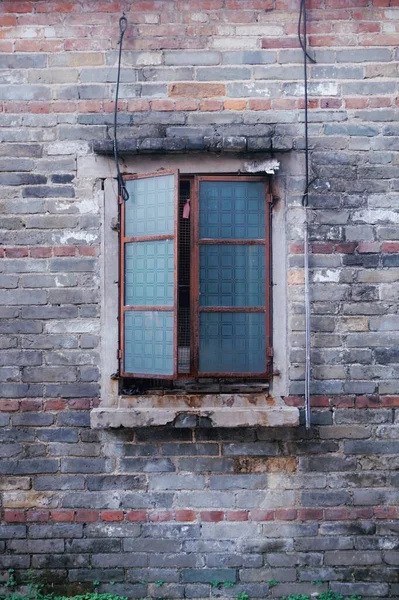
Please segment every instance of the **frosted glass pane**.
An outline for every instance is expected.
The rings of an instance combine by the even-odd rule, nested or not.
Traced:
[[[199,373],[264,373],[266,369],[265,362],[265,313],[208,313],[202,312],[200,316],[199,341]]]
[[[261,182],[213,181],[201,181],[199,193],[200,227],[200,238],[223,239],[264,239],[265,235],[265,183]]]
[[[174,240],[164,240],[162,241],[134,242],[125,244],[125,305],[169,306],[173,305],[174,293]]]
[[[235,245],[229,244],[221,245],[201,245],[200,250],[200,306],[234,306],[238,307],[257,306],[264,306],[265,302],[265,249],[263,245]]]
[[[128,200],[125,204],[125,233],[126,237],[131,237],[153,235],[174,234],[175,179],[174,175],[166,175],[145,178],[134,180],[128,180],[126,184],[130,196]]]
[[[125,372],[141,374],[173,375],[173,312],[139,311],[126,311],[125,316],[125,337],[124,364]]]

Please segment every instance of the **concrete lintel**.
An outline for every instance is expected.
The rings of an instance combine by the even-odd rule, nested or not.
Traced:
[[[119,154],[126,155],[165,154],[184,154],[188,152],[230,153],[245,153],[250,155],[262,152],[289,152],[292,148],[292,144],[285,139],[266,136],[251,137],[241,136],[183,136],[179,137],[149,138],[131,138],[121,139],[118,143]],[[114,146],[112,140],[96,140],[91,143],[95,154],[114,155]]]
[[[290,407],[282,404],[276,406],[242,407],[215,407],[207,406],[191,408],[185,408],[173,406],[169,408],[151,407],[111,408],[101,407],[91,411],[91,426],[98,429],[107,428],[134,428],[155,426],[194,427],[198,426],[223,428],[236,427],[266,427],[299,426],[299,410],[295,407]]]

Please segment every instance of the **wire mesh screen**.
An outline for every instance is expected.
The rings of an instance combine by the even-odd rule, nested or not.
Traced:
[[[190,373],[190,265],[190,217],[187,218],[187,202],[190,198],[190,181],[181,181],[179,193],[179,249],[178,282],[179,307],[178,316],[178,374],[186,374]]]

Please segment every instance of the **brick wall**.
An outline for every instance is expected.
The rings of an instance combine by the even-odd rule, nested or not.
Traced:
[[[172,428],[111,431],[90,430],[90,409],[99,404],[99,315],[100,205],[103,178],[112,174],[110,162],[97,167],[91,142],[111,139],[119,15],[125,9],[129,24],[123,60],[120,111],[120,138],[137,138],[144,151],[149,137],[157,147],[173,147],[174,138],[230,137],[255,149],[260,139],[271,138],[277,151],[288,150],[304,158],[302,59],[296,35],[299,1],[283,0],[13,1],[4,0],[0,6],[0,137],[1,227],[0,320],[1,340],[0,463],[3,524],[0,528],[1,581],[6,581],[9,567],[23,580],[28,569],[50,580],[88,585],[100,579],[100,589],[139,597],[191,598],[235,597],[243,591],[253,598],[266,596],[270,579],[279,581],[270,594],[312,593],[329,585],[335,591],[372,597],[396,597],[399,592],[398,448],[399,398],[398,306],[399,280],[399,137],[397,96],[399,7],[396,0],[309,0],[309,43],[318,63],[310,68],[309,128],[312,166],[317,179],[310,195],[313,356],[313,428],[308,432],[302,427],[229,430]],[[290,180],[285,202],[288,249],[288,301],[290,393],[285,402],[302,407],[304,358],[302,209],[303,167],[301,160],[297,169],[276,179],[281,188]],[[232,588],[209,583],[234,581]]]

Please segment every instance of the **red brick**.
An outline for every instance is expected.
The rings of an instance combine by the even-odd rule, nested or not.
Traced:
[[[23,412],[27,412],[38,411],[42,409],[42,400],[30,400],[26,399],[20,401],[20,410]]]
[[[95,246],[79,246],[78,249],[78,254],[82,256],[97,256],[98,254],[98,248]]]
[[[204,100],[200,102],[199,106],[199,110],[205,112],[214,112],[222,110],[224,104],[220,101],[211,99],[209,100]]]
[[[230,511],[226,511],[226,520],[231,521],[247,521],[249,513],[245,510],[234,510]]]
[[[61,411],[65,410],[66,406],[66,401],[61,399],[48,399],[50,400],[45,400],[44,410],[47,411]]]
[[[274,110],[293,110],[298,107],[298,102],[296,99],[288,98],[278,98],[271,101],[271,108]]]
[[[315,395],[317,396],[311,396],[311,406],[316,407],[329,407],[329,397],[325,396],[319,396]]]
[[[271,100],[265,99],[249,99],[248,102],[248,109],[251,110],[268,110],[271,108],[272,104]]]
[[[201,511],[200,516],[202,521],[205,522],[219,522],[224,520],[224,512],[222,511]]]
[[[288,509],[276,509],[275,514],[275,519],[278,520],[289,521],[296,520],[296,519],[298,515],[298,511],[296,509],[290,508],[286,508]]]
[[[196,520],[196,515],[195,511],[191,510],[177,510],[175,513],[175,520],[178,521],[187,522],[191,522]]]
[[[349,518],[353,520],[360,519],[367,519],[372,518],[373,514],[373,508],[371,507],[359,507],[357,508],[353,508],[349,509]]]
[[[245,110],[247,104],[247,100],[243,100],[231,99],[232,100],[227,100],[223,103],[223,107],[225,110],[240,111]]]
[[[299,519],[303,521],[311,521],[322,520],[323,518],[323,509],[321,508],[305,508],[299,510]]]
[[[334,252],[334,244],[330,243],[317,242],[312,244],[312,252],[315,254],[330,254]]]
[[[359,242],[358,247],[357,249],[359,253],[378,253],[380,249],[380,244],[377,242]]]
[[[95,510],[83,509],[81,510],[76,510],[75,513],[75,521],[78,522],[94,522],[98,521],[99,513],[99,512]]]
[[[48,510],[37,510],[33,509],[28,511],[27,516],[27,521],[38,522],[48,522],[50,518],[50,511]]]
[[[293,254],[303,254],[304,250],[304,246],[302,242],[292,242],[290,245],[290,253]]]
[[[0,399],[0,411],[11,412],[18,411],[19,409],[19,401],[17,400],[8,400]]]
[[[146,112],[150,109],[150,105],[148,100],[140,99],[136,99],[138,100],[129,100],[128,103],[127,110],[130,112]]]
[[[359,109],[366,108],[368,104],[368,102],[367,98],[345,98],[345,107],[348,109]]]
[[[101,514],[101,520],[104,521],[123,521],[124,517],[124,515],[123,511],[113,511],[109,510],[111,511],[102,511]]]
[[[164,99],[157,99],[159,100],[155,100],[151,101],[151,110],[158,111],[174,111],[174,103],[172,100]]]
[[[342,99],[336,98],[321,98],[320,101],[320,108],[325,109],[336,109],[341,108],[342,104]]]
[[[74,518],[74,511],[72,510],[52,510],[50,514],[52,521],[57,522],[73,522]]]
[[[52,248],[50,247],[37,247],[33,248],[30,248],[29,253],[32,258],[48,258],[52,256]]]
[[[357,242],[342,242],[344,243],[339,243],[335,245],[335,249],[336,253],[347,254],[351,254],[355,252],[357,246]]]
[[[4,512],[4,521],[7,522],[21,523],[26,521],[26,514],[24,511],[18,510],[7,510],[7,508]]]
[[[51,112],[52,110],[52,103],[50,102],[30,102],[29,105],[29,110],[31,113],[38,114],[47,114]]]
[[[147,519],[147,511],[143,510],[132,510],[127,513],[127,520],[130,521],[146,521]]]
[[[355,397],[353,396],[334,396],[330,398],[330,404],[332,407],[339,408],[354,408],[355,404]]]
[[[359,408],[380,408],[381,404],[381,401],[379,396],[360,396],[356,397],[356,407]]]
[[[398,515],[398,507],[394,506],[378,506],[373,508],[373,512],[375,517],[378,519],[397,519]]]
[[[0,26],[14,26],[17,24],[17,20],[15,15],[2,15],[4,16],[0,16]]]
[[[399,396],[384,396],[381,398],[381,402],[382,406],[387,407],[399,407]]]
[[[20,247],[21,248],[18,247],[14,248],[5,248],[6,256],[9,258],[23,258],[28,256],[28,248]]]
[[[383,253],[399,253],[399,242],[390,241],[388,242],[383,242],[382,245],[381,249]],[[399,231],[398,233],[398,238],[399,236]]]
[[[172,521],[173,519],[173,513],[170,511],[152,511],[148,513],[148,516],[150,521],[159,522],[163,522]]]
[[[349,515],[348,508],[344,507],[336,507],[332,508],[325,508],[324,510],[324,514],[325,520],[347,520],[349,519]]]
[[[51,107],[53,113],[72,113],[77,111],[77,104],[74,102],[70,101],[66,102],[62,101],[57,101],[52,103]]]
[[[54,247],[53,250],[54,256],[59,257],[71,256],[75,256],[76,251],[76,247],[74,246],[62,246],[58,247]]]
[[[270,521],[274,520],[275,516],[275,514],[273,510],[269,510],[255,509],[256,510],[251,510],[249,514],[249,519],[252,521]]]
[[[169,85],[169,96],[175,97],[175,96],[195,98],[209,98],[221,96],[226,96],[226,88],[225,84],[215,83],[196,83],[190,82],[188,83],[174,83]]]
[[[263,38],[261,44],[262,49],[284,48],[299,48],[299,43],[298,39],[295,35],[290,37],[283,37]]]
[[[304,398],[299,396],[288,396],[284,398],[285,403],[289,406],[295,406],[293,407],[303,406],[304,402]]]
[[[175,102],[175,110],[178,111],[196,111],[197,109],[197,100],[191,99],[176,99]]]
[[[72,399],[68,399],[67,401],[67,405],[69,409],[74,410],[89,410],[91,407],[91,399],[89,398],[76,398]]]

